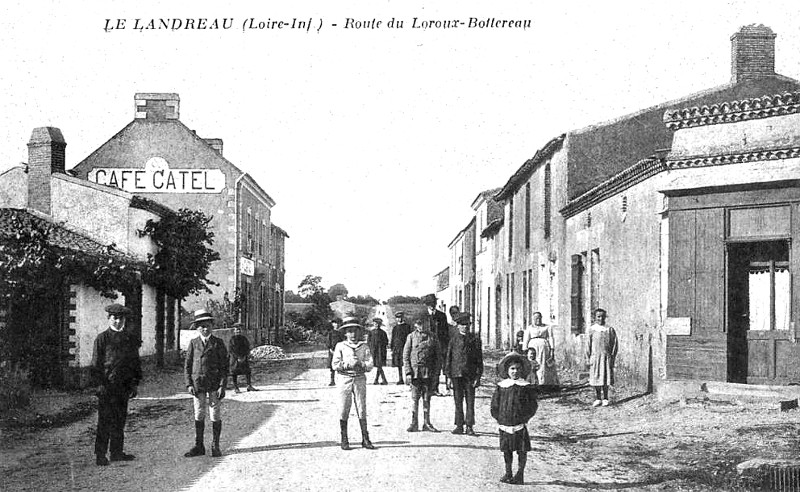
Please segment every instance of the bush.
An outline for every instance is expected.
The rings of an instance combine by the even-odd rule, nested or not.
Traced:
[[[28,370],[24,368],[18,363],[12,363],[4,361],[0,363],[0,412],[4,411],[11,408],[18,408],[26,406],[30,403],[31,388],[29,379]]]

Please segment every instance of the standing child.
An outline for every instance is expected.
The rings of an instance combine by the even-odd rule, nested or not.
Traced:
[[[535,349],[529,348],[527,351],[527,358],[531,366],[531,371],[526,380],[532,384],[538,386],[539,382],[538,375],[539,364],[537,360],[537,354]]]
[[[501,360],[497,367],[497,373],[501,380],[498,384],[491,401],[491,415],[499,423],[500,449],[504,453],[505,473],[500,480],[504,483],[517,484],[524,484],[524,470],[527,458],[527,452],[531,450],[530,438],[526,425],[527,421],[536,413],[538,406],[535,387],[526,380],[531,371],[531,365],[525,356],[517,353],[510,353]],[[518,454],[518,472],[512,476],[513,451]]]
[[[606,311],[598,308],[594,312],[594,321],[589,331],[589,339],[588,354],[590,366],[589,385],[595,388],[596,398],[592,406],[609,406],[608,387],[614,384],[614,368],[615,360],[618,350],[618,343],[615,330],[610,326],[606,325]]]
[[[367,426],[366,391],[366,378],[365,373],[372,369],[372,357],[367,343],[363,339],[363,329],[356,318],[344,318],[341,328],[345,335],[346,339],[336,344],[333,354],[332,368],[339,373],[339,387],[341,450],[350,450],[348,435],[348,421],[352,403],[354,404],[359,421],[362,437],[362,447],[371,450],[375,448],[370,439]]]

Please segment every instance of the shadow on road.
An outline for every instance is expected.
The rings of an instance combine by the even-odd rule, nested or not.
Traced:
[[[329,441],[289,443],[234,449],[229,450],[226,454],[241,454],[265,452],[298,449],[311,449],[331,447],[339,448],[340,443],[337,441]],[[411,444],[410,441],[382,441],[374,440],[373,443],[377,449],[386,448],[450,448],[477,449],[496,450],[496,446],[492,446],[461,444]],[[361,445],[356,441],[349,442],[356,450]]]
[[[578,489],[583,490],[617,490],[632,489],[649,486],[661,483],[661,480],[649,480],[634,482],[611,482],[607,483],[591,482],[574,482],[558,480],[552,481],[526,481],[524,485],[553,485]]]

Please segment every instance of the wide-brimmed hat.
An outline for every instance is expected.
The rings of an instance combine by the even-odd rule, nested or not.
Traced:
[[[203,321],[214,321],[213,316],[205,309],[201,309],[194,311],[194,317],[193,324]]]
[[[125,306],[118,303],[114,303],[105,307],[105,311],[109,314],[118,316],[122,315],[123,316],[128,316],[133,312]]]
[[[237,327],[241,328],[245,325],[240,321],[235,321],[237,322],[232,323],[231,328],[237,328]]]
[[[496,371],[497,375],[500,379],[504,379],[508,378],[508,367],[513,363],[521,363],[521,369],[520,378],[523,379],[527,378],[531,371],[531,365],[529,360],[525,356],[513,352],[508,354],[497,364]]]
[[[422,304],[426,305],[427,306],[435,307],[437,302],[436,301],[436,296],[433,294],[429,294],[427,295],[426,295],[421,298]]]
[[[349,331],[355,331],[359,332],[363,331],[363,326],[359,323],[357,318],[353,317],[348,317],[343,319],[342,324],[339,330],[346,334]]]
[[[403,318],[405,315],[404,311],[399,311],[394,314],[395,319],[396,318]]]

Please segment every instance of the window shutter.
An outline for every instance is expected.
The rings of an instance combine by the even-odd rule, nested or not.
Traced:
[[[583,301],[582,297],[583,287],[583,270],[584,268],[581,255],[572,255],[571,260],[571,331],[575,334],[583,332]]]

